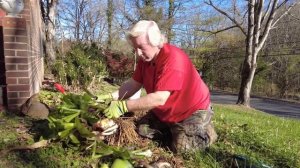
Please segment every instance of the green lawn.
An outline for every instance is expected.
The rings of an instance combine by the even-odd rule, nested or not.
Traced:
[[[280,168],[287,167],[300,167],[300,120],[285,119],[263,113],[262,112],[234,105],[228,105],[214,104],[215,114],[213,121],[218,134],[218,141],[205,151],[194,153],[186,153],[179,156],[183,160],[186,167],[210,167],[276,167]],[[0,167],[90,167],[97,164],[97,160],[93,160],[90,156],[78,147],[71,146],[67,146],[59,142],[52,142],[48,147],[33,150],[11,151],[6,155],[2,155],[0,159]],[[25,118],[2,112],[0,116],[0,150],[7,149],[13,146],[31,144],[37,140],[33,130],[33,125],[38,129],[43,129],[37,126],[43,121],[35,121]]]
[[[215,113],[214,123],[219,136],[217,142],[211,148],[206,151],[196,155],[195,157],[189,157],[187,162],[190,162],[191,167],[242,167],[246,166],[259,167],[276,167],[280,168],[287,167],[300,167],[300,120],[287,119],[281,118],[255,110],[235,105],[225,105],[217,104],[214,105]],[[195,166],[194,163],[198,163]]]

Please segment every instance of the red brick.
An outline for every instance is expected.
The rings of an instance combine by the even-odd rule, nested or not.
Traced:
[[[9,35],[26,36],[27,36],[27,31],[22,29],[4,29],[3,32],[4,36]]]
[[[28,52],[26,51],[15,51],[17,52],[16,56],[28,56]]]
[[[25,103],[28,98],[10,98],[12,99],[8,99],[8,104],[12,104],[16,105]]]
[[[12,28],[25,29],[26,27],[26,23],[25,19],[21,18],[13,17],[4,17],[2,21],[3,27],[8,28]]]
[[[29,73],[27,72],[6,72],[6,76],[9,77],[28,77],[29,75]]]
[[[4,50],[4,55],[7,56],[15,56],[15,50]]]
[[[17,82],[17,78],[12,78],[8,77],[6,80],[6,83],[9,84],[19,84]]]
[[[30,10],[28,9],[23,9],[21,13],[19,13],[23,15],[21,16],[26,15],[30,15]]]
[[[8,92],[7,95],[9,98],[17,98],[18,96],[18,92]]]
[[[16,42],[24,43],[28,43],[28,41],[27,37],[24,37],[20,36],[18,37],[17,35],[16,40]]]
[[[28,85],[7,85],[7,91],[26,91],[30,90],[30,86]]]
[[[6,49],[10,49],[23,50],[27,50],[28,49],[28,45],[26,44],[12,43],[4,43],[4,48]]]
[[[7,57],[6,56],[5,61],[7,64],[12,63],[28,63],[28,58],[26,57]]]
[[[5,41],[3,42],[15,42],[16,40],[15,36],[5,36],[3,40]]]
[[[18,68],[16,69],[21,70],[28,70],[29,69],[28,65],[17,65]]]
[[[17,70],[17,65],[13,64],[6,64],[5,66],[6,70]]]
[[[19,92],[19,97],[23,98],[24,97],[29,98],[30,96],[30,92]]]
[[[18,84],[29,84],[29,78],[18,78]]]
[[[7,106],[9,112],[10,112],[16,113],[21,110],[20,109],[21,104],[8,104],[8,108]]]

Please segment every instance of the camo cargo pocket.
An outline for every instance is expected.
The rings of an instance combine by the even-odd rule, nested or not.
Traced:
[[[174,124],[170,126],[172,134],[173,139],[172,146],[172,150],[177,152],[180,151],[182,152],[187,151],[195,150],[199,149],[203,149],[209,146],[209,137],[207,133],[206,126],[207,126],[209,122],[207,123],[204,121],[206,120],[208,111],[204,110],[200,110],[202,111],[197,111],[197,112],[187,119],[179,123]]]

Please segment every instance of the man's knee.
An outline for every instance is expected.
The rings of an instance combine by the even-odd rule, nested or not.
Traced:
[[[209,122],[208,124],[203,125],[202,121],[203,121],[201,118],[197,119],[197,117],[194,117],[193,122],[187,123],[180,123],[175,125],[171,128],[173,141],[172,144],[172,149],[176,152],[180,151],[181,152],[194,151],[198,150],[202,150],[208,147],[217,140],[217,135],[214,129],[213,124]]]

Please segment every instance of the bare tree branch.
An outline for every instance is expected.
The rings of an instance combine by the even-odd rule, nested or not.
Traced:
[[[211,31],[203,29],[198,29],[195,31],[209,32],[207,33],[215,34],[228,30],[239,26],[235,25],[234,25],[232,26],[226,27],[226,28],[214,31]]]
[[[210,2],[206,2],[205,0],[204,4],[205,3],[210,6],[211,6],[220,13],[227,17],[229,19],[235,24],[236,24],[236,25],[242,32],[246,37],[247,35],[247,34],[243,27],[242,27],[241,23],[237,23],[239,22],[237,21],[233,18],[227,13],[219,8],[213,4],[211,0],[208,1]]]
[[[288,15],[293,16],[291,17],[297,20],[300,21],[300,17],[294,15],[289,12]]]
[[[281,8],[284,4],[285,4],[290,0],[286,0],[284,1],[280,4],[278,5],[277,9]]]
[[[296,2],[298,3],[295,3],[289,6],[287,10],[278,18],[275,20],[271,27],[272,28],[276,25],[279,20],[289,13],[289,12],[295,5],[300,4],[300,2]]]
[[[261,25],[265,20],[265,18],[269,15],[271,8],[270,8],[272,4],[273,1],[269,1],[266,12],[264,14],[261,21]]]
[[[259,48],[260,49],[263,45],[269,33],[270,28],[271,30],[273,19],[274,21],[274,17],[277,12],[277,8],[278,0],[274,0],[273,4],[272,5],[271,11],[266,24],[265,28],[259,43],[257,48]]]

